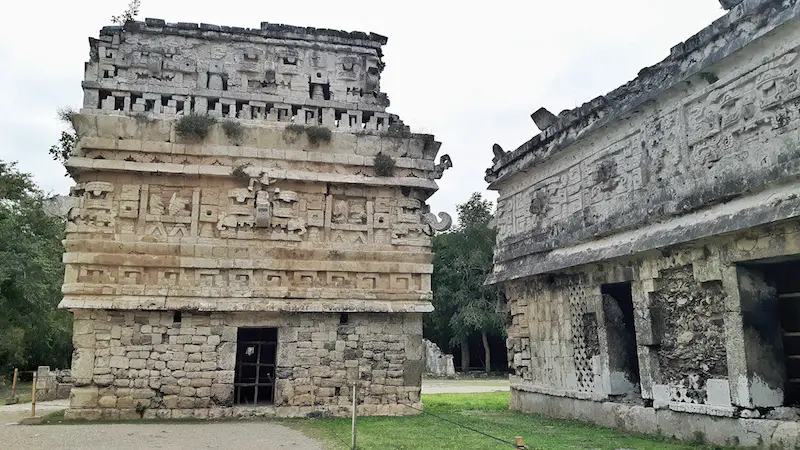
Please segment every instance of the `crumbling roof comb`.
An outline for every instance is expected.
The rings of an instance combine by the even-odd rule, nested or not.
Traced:
[[[579,139],[623,116],[659,94],[716,63],[758,38],[790,20],[800,17],[800,2],[793,0],[720,0],[723,5],[729,12],[695,35],[672,48],[667,58],[653,66],[642,69],[636,78],[604,96],[600,96],[570,111],[561,112],[553,123],[550,115],[538,116],[537,124],[545,127],[540,133],[516,149],[498,158],[496,151],[494,165],[486,171],[486,180],[492,188],[497,182],[535,165]]]
[[[102,28],[100,34],[114,34],[124,29],[146,32],[150,31],[166,34],[192,35],[207,37],[209,32],[213,32],[225,34],[253,35],[271,38],[305,40],[379,48],[387,43],[388,38],[380,34],[355,31],[351,32],[338,30],[303,27],[265,22],[261,22],[260,28],[249,28],[213,25],[214,24],[181,22],[175,23],[169,23],[162,19],[147,18],[143,21],[129,21],[124,27],[116,26],[107,26]]]

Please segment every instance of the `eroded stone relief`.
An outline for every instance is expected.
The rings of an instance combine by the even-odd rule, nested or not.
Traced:
[[[424,370],[421,313],[431,311],[431,236],[450,227],[452,220],[446,213],[432,214],[426,202],[453,161],[445,154],[435,163],[440,145],[431,135],[413,134],[396,115],[387,113],[388,97],[380,91],[383,36],[265,24],[258,30],[146,20],[102,29],[99,38],[90,40],[91,58],[86,66],[83,109],[74,118],[79,143],[66,166],[76,181],[67,218],[64,296],[60,306],[76,312],[73,366],[76,382],[68,417],[88,419],[211,417],[266,415],[350,414],[341,400],[349,396],[354,382],[363,390],[362,414],[410,414],[420,407],[421,374]],[[261,396],[237,376],[238,335],[260,328],[258,348],[272,348],[274,374],[264,377]],[[183,136],[178,124],[191,116],[210,116],[201,138]],[[377,154],[392,158],[396,170],[380,177],[373,168]]]

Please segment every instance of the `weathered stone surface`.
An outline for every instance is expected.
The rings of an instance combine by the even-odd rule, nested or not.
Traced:
[[[438,346],[432,342],[424,338],[425,353],[424,351],[425,371],[426,373],[449,376],[450,375],[455,375],[455,370],[453,360],[453,355],[444,354]]]
[[[85,72],[83,108],[73,118],[79,141],[66,166],[75,180],[67,215],[64,296],[60,306],[76,312],[74,335],[76,384],[103,392],[78,391],[70,406],[94,417],[98,407],[118,410],[118,418],[147,416],[153,418],[265,415],[303,416],[315,411],[345,416],[349,386],[357,382],[381,392],[370,397],[375,414],[409,413],[390,407],[400,402],[419,402],[422,313],[431,311],[431,235],[450,226],[450,216],[431,214],[425,201],[438,189],[436,182],[453,163],[445,154],[436,162],[440,144],[430,135],[412,133],[397,116],[386,112],[388,97],[380,91],[381,47],[387,40],[379,35],[265,25],[259,31],[148,20],[105,29],[93,40]],[[271,409],[233,406],[237,364],[237,342],[242,328],[277,328],[276,396]],[[372,378],[371,371],[384,371],[384,377]]]
[[[788,30],[800,14],[799,5],[779,4],[770,0],[758,0],[744,3],[687,42],[675,46],[669,59],[642,71],[638,79],[561,116],[558,122],[513,152],[508,153],[488,171],[493,188],[500,191],[497,209],[498,243],[495,282],[528,276],[747,228],[800,215],[800,203],[796,188],[754,199],[728,203],[727,208],[708,209],[712,205],[747,196],[762,187],[789,181],[800,172],[793,146],[780,146],[784,139],[793,139],[790,111],[798,98],[778,92],[793,90],[791,81],[782,75],[792,73],[797,62],[793,48],[781,46],[781,38],[768,35],[773,30]],[[749,88],[749,82],[764,87],[773,74],[783,81],[768,93]],[[754,59],[748,44],[754,40],[767,44]],[[578,153],[565,160],[566,148]],[[760,154],[771,154],[769,161],[763,164]],[[616,120],[634,110],[630,120]],[[692,220],[669,220],[682,215]],[[751,65],[739,70],[738,61]],[[737,98],[736,105],[722,100]],[[614,234],[615,238],[597,239]]]
[[[255,323],[278,327],[279,336],[297,336],[290,352],[279,352],[274,405],[282,416],[307,415],[296,407],[347,405],[353,382],[359,382],[359,389],[370,393],[369,401],[382,406],[399,402],[415,404],[419,402],[419,389],[424,362],[410,357],[419,355],[419,343],[423,342],[420,334],[385,334],[386,330],[422,330],[411,322],[423,320],[421,315],[350,313],[347,326],[340,325],[339,314],[309,314],[276,316],[273,312],[242,315],[230,313],[196,313],[184,312],[183,321],[212,320],[223,325],[208,331],[219,338],[225,330]],[[128,369],[114,368],[110,374],[94,375],[94,385],[103,387],[99,394],[95,386],[87,391],[76,390],[71,408],[115,408],[119,410],[135,410],[136,405],[145,405],[154,414],[175,417],[174,413],[158,411],[225,408],[233,407],[236,343],[219,341],[219,345],[203,348],[209,360],[194,363],[185,361],[201,349],[187,348],[192,343],[175,346],[156,344],[123,346],[121,337],[151,321],[160,320],[161,312],[131,312],[109,312],[106,320],[121,323],[120,339],[110,339],[111,348],[125,348],[126,357],[114,356],[114,365],[123,366],[128,363]],[[337,351],[337,342],[353,342],[355,347]],[[396,414],[397,409],[375,409],[375,414]],[[329,413],[347,415],[348,411],[344,406]],[[157,370],[148,368],[165,361],[167,367]],[[176,324],[163,330],[167,334],[178,329]],[[329,341],[314,340],[315,332],[317,338],[324,335]],[[180,365],[181,370],[170,369],[173,363]],[[372,327],[372,323],[381,323],[380,327]],[[333,344],[326,348],[325,341]]]
[[[92,408],[97,406],[98,398],[98,389],[95,387],[76,387],[71,390],[70,397],[70,402],[71,406],[79,408]]]
[[[800,403],[795,335],[800,329],[796,321],[800,246],[800,133],[800,89],[800,2],[756,1],[721,1],[729,13],[684,43],[675,46],[667,59],[641,72],[637,78],[607,95],[554,118],[540,110],[535,116],[543,132],[511,153],[495,147],[493,166],[486,172],[490,188],[500,191],[495,219],[498,231],[493,273],[487,283],[503,283],[511,318],[506,345],[512,371],[512,408],[647,433],[659,432],[683,441],[704,438],[718,444],[794,446],[798,428],[769,419],[794,416],[786,407]]]

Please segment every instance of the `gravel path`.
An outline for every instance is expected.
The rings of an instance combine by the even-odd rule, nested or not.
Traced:
[[[289,449],[322,450],[326,447],[319,441],[308,437],[296,430],[276,423],[265,422],[219,423],[130,424],[51,425],[41,426],[6,425],[28,416],[31,404],[0,406],[0,448],[12,450],[21,449],[27,450],[80,449],[92,450],[121,449],[199,449],[210,448],[255,449]],[[467,379],[461,380],[439,379],[424,379],[422,388],[423,394],[509,391],[508,379]],[[68,400],[37,403],[37,413],[45,414],[67,408]]]
[[[19,422],[22,419],[30,416],[31,403],[20,403],[22,404],[4,405],[0,406],[0,426],[7,424]],[[53,400],[55,401],[37,402],[36,412],[38,416],[46,415],[50,413],[68,408],[69,404],[69,400]],[[2,433],[0,433],[0,438],[2,437]]]
[[[155,424],[108,424],[86,425],[48,425],[34,426],[12,425],[0,425],[0,448],[11,450],[22,450],[85,449],[89,450],[124,449],[286,449],[321,450],[325,448],[321,442],[310,438],[295,430],[278,424],[266,422],[249,422],[243,423]]]
[[[510,387],[508,379],[466,379],[462,380],[444,379],[423,379],[422,388],[422,394],[429,394],[464,393],[481,393],[486,392],[509,391]]]

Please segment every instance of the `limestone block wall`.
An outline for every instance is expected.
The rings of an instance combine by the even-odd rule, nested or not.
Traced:
[[[568,271],[512,282],[506,288],[512,319],[507,345],[513,370],[512,385],[515,390],[599,401],[608,400],[638,403],[632,396],[622,399],[615,387],[613,355],[622,350],[609,344],[612,323],[603,302],[603,288],[611,284],[629,282],[633,304],[639,378],[633,391],[644,404],[659,408],[731,417],[738,414],[749,417],[761,417],[756,408],[780,406],[783,396],[780,374],[775,373],[775,361],[783,361],[783,354],[770,359],[764,356],[780,352],[763,340],[763,330],[781,329],[777,321],[755,332],[747,328],[754,306],[746,296],[764,282],[745,273],[750,262],[783,258],[800,253],[800,220],[757,228],[733,235],[702,240],[660,252],[608,261],[602,264],[581,266]]]
[[[97,419],[215,417],[270,415],[289,417],[305,416],[311,412],[333,415],[350,415],[352,385],[357,383],[360,415],[390,415],[415,413],[406,404],[419,408],[421,375],[424,369],[421,314],[349,314],[347,323],[341,323],[340,314],[222,313],[184,313],[177,324],[173,312],[135,311],[79,310],[75,318],[75,352],[73,360],[73,387],[67,418]],[[275,327],[278,331],[274,406],[238,406],[233,403],[237,334],[239,327]]]

